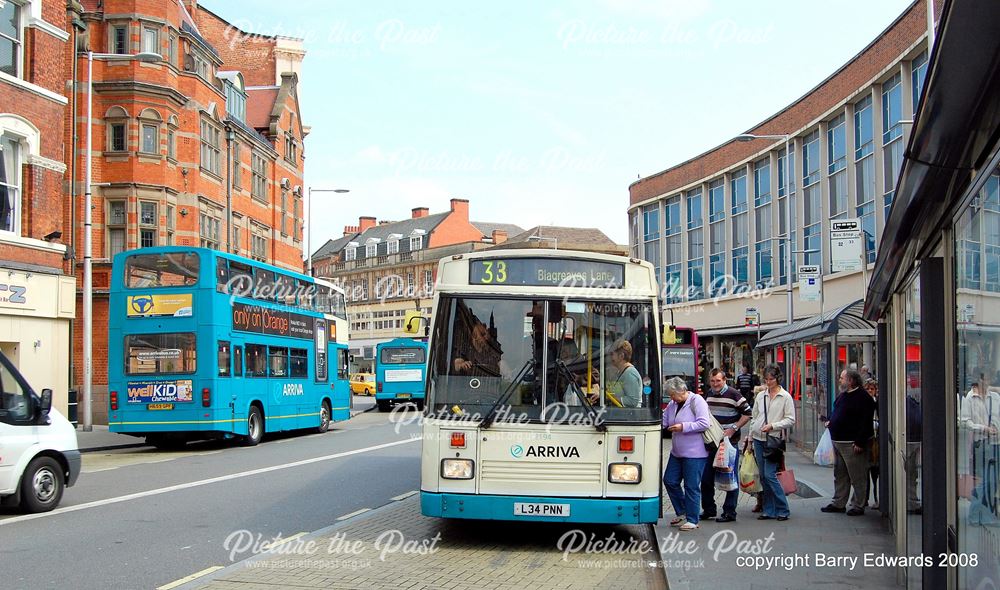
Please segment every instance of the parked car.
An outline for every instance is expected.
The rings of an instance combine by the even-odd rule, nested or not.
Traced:
[[[74,484],[80,472],[81,456],[78,449],[75,427],[52,406],[52,390],[44,388],[39,396],[8,358],[0,352],[0,506],[19,506],[26,512],[44,512],[52,510],[59,504],[65,488]]]
[[[351,393],[355,395],[374,395],[376,389],[375,376],[370,373],[356,373],[350,375],[350,385]]]

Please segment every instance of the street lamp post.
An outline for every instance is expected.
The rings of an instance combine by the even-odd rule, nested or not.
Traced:
[[[88,51],[87,113],[86,153],[85,161],[84,248],[83,303],[82,307],[83,321],[83,431],[91,431],[93,427],[92,398],[92,385],[93,375],[92,356],[93,342],[92,337],[93,315],[92,311],[93,297],[92,274],[92,136],[93,118],[92,114],[93,90],[93,59],[105,60],[110,59],[135,60],[150,63],[162,61],[162,56],[156,53],[144,52],[133,55],[105,54]]]
[[[794,256],[790,237],[794,221],[792,217],[791,204],[791,176],[793,172],[791,168],[791,159],[790,142],[793,135],[787,134],[769,134],[763,135],[743,134],[736,137],[736,141],[747,142],[757,139],[780,139],[785,141],[785,155],[786,221],[786,228],[785,237],[788,253],[784,262],[786,266],[786,275],[788,280],[787,291],[787,324],[792,324],[794,317],[793,288],[793,272]]]
[[[348,189],[315,189],[310,186],[308,190],[308,197],[306,223],[306,274],[312,276],[312,249],[311,245],[312,231],[311,221],[312,203],[312,196],[313,192],[329,192],[343,194],[351,191]]]

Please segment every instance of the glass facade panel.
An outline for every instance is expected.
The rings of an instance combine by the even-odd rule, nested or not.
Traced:
[[[747,211],[748,207],[747,196],[747,180],[745,172],[740,172],[731,179],[732,214],[735,215]]]
[[[922,506],[922,472],[921,456],[922,428],[921,389],[921,342],[920,337],[921,323],[919,276],[914,277],[906,288],[904,305],[905,357],[902,388],[905,392],[905,424],[904,475],[907,513],[906,517],[906,547],[908,556],[919,556],[922,552],[922,517],[920,513]],[[907,568],[907,588],[921,588],[921,567],[915,566]]]
[[[725,215],[724,182],[720,179],[711,183],[709,189],[709,221],[714,222],[723,219]]]
[[[915,114],[919,105],[919,100],[926,76],[928,64],[928,52],[925,50],[918,55],[911,63],[911,85],[913,113]]]
[[[859,160],[874,151],[874,145],[872,103],[871,95],[855,104],[855,112],[854,116],[855,128],[855,159]]]
[[[846,167],[846,133],[845,116],[842,114],[829,123],[827,135],[829,158],[829,173],[832,174]]]
[[[882,85],[883,142],[883,145],[887,144],[902,135],[902,96],[901,77],[898,73]]]
[[[686,197],[687,201],[687,225],[689,229],[700,228],[703,224],[703,199],[701,189],[688,192]]]
[[[754,168],[754,194],[755,206],[758,207],[771,202],[770,175],[770,163],[767,157],[755,163]]]
[[[976,554],[977,563],[957,568],[958,588],[986,588],[1000,586],[1000,546],[995,541],[1000,519],[1000,351],[1000,299],[990,288],[989,241],[996,239],[996,225],[997,205],[998,174],[994,173],[983,192],[964,211],[955,227],[956,275],[956,369],[958,409],[956,430],[956,512],[957,554]],[[986,289],[981,290],[980,276],[986,278]],[[988,252],[985,260],[980,253],[984,246]]]

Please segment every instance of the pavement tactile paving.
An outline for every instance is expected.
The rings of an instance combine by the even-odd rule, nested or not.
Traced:
[[[214,574],[210,579],[184,586],[209,590],[261,590],[275,588],[328,588],[413,590],[434,589],[463,590],[558,590],[564,588],[635,589],[666,587],[651,526],[599,526],[544,523],[445,520],[420,516],[417,495],[322,530],[298,541],[314,541],[313,551],[300,544],[298,550],[249,558]],[[613,533],[618,543],[646,539],[653,549],[645,554],[564,553],[559,547],[559,538],[574,530],[602,539]]]

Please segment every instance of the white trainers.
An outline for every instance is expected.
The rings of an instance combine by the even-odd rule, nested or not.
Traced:
[[[686,519],[686,515],[678,515],[677,517],[670,521],[670,527],[678,527],[683,525],[687,522]]]
[[[691,531],[699,528],[699,525],[690,522],[686,522],[679,527],[679,531]]]

